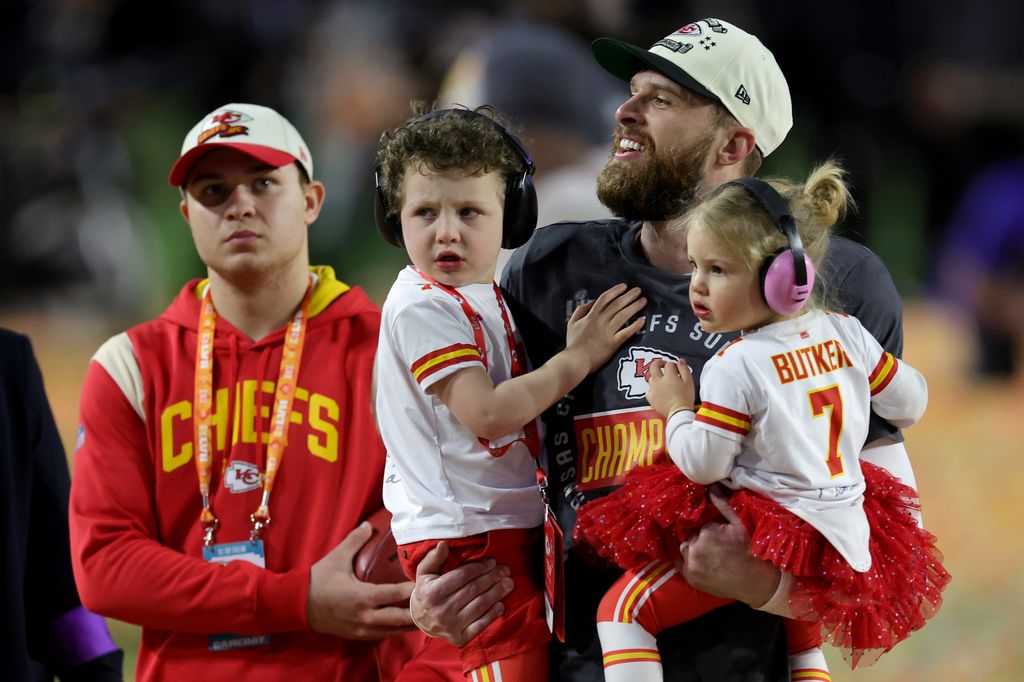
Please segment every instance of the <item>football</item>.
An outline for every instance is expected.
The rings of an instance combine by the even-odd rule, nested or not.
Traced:
[[[372,535],[356,554],[353,561],[354,574],[361,581],[380,584],[403,582],[408,580],[403,571],[398,559],[397,546],[392,535],[390,526],[391,514],[383,507],[364,519],[372,526]]]

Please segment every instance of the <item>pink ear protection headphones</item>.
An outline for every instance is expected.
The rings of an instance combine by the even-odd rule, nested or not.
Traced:
[[[788,246],[777,251],[765,261],[760,270],[761,293],[768,306],[775,312],[782,315],[788,315],[798,312],[806,303],[812,290],[815,277],[813,264],[804,252],[802,242],[789,206],[780,194],[769,183],[757,178],[749,177],[731,181],[726,185],[738,185],[758,201],[787,240]]]

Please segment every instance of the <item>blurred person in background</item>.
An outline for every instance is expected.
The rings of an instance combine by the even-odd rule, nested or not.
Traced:
[[[443,82],[439,100],[444,106],[459,104],[472,107],[488,104],[521,128],[522,137],[529,145],[537,169],[538,189],[538,225],[544,225],[585,216],[610,217],[608,210],[597,198],[594,180],[607,160],[610,139],[606,124],[620,100],[620,83],[595,63],[584,41],[556,27],[521,22],[500,25],[458,55]]]
[[[353,556],[370,537],[369,524],[359,522],[380,507],[384,452],[370,412],[371,371],[380,321],[379,309],[360,290],[337,280],[331,267],[309,266],[308,231],[319,215],[326,189],[314,177],[311,153],[292,124],[271,108],[249,104],[228,104],[203,117],[187,135],[168,182],[181,191],[180,207],[208,276],[187,282],[164,315],[110,338],[93,356],[83,386],[70,511],[73,565],[84,602],[99,613],[143,626],[136,679],[187,679],[198,676],[227,680],[362,679],[444,679],[423,651],[436,641],[458,666],[456,650],[413,630],[405,601],[412,583],[377,585],[360,582],[353,575]],[[407,658],[414,649],[424,660],[424,677],[414,677]]]
[[[975,337],[972,373],[979,379],[1004,379],[1019,376],[1024,356],[1024,126],[1024,55],[1017,28],[1024,19],[1024,5],[984,0],[957,20],[956,40],[949,40],[948,23],[932,13],[925,25],[929,41],[917,61],[907,92],[909,109],[921,145],[933,169],[931,193],[934,238],[926,244],[930,259],[929,294],[952,306]],[[955,9],[952,3],[943,0],[938,8]]]
[[[979,378],[1007,378],[1019,373],[1024,357],[1024,157],[984,168],[964,194],[949,226],[934,268],[935,283],[938,294],[955,305],[975,332],[976,344],[973,370]]]
[[[24,682],[42,682],[57,677],[63,682],[120,682],[123,656],[112,640],[103,619],[82,607],[74,581],[69,547],[67,510],[70,482],[65,455],[45,392],[42,377],[28,337],[0,328],[0,513],[3,551],[0,555],[0,588],[3,594],[3,615],[0,621],[0,659],[8,679]]]
[[[607,161],[609,138],[606,124],[619,100],[619,83],[594,62],[584,41],[555,27],[523,22],[500,24],[458,55],[446,75],[439,98],[444,106],[461,105],[472,107],[489,104],[513,123],[531,151],[537,171],[538,226],[586,216],[611,217],[597,197],[593,180]],[[512,252],[505,249],[498,261],[497,278]]]

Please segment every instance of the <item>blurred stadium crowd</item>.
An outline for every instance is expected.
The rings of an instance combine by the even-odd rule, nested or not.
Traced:
[[[202,273],[166,177],[184,131],[204,112],[226,101],[259,102],[285,111],[309,140],[328,191],[326,207],[311,235],[312,261],[333,264],[343,279],[362,284],[379,303],[404,254],[383,244],[372,227],[372,153],[381,130],[405,120],[413,97],[468,104],[491,103],[515,121],[538,166],[542,222],[599,213],[591,181],[608,153],[613,111],[625,94],[623,86],[600,71],[589,56],[588,41],[605,34],[646,46],[662,37],[665,27],[703,16],[725,17],[758,35],[775,54],[789,80],[796,109],[794,130],[762,172],[802,175],[814,160],[837,154],[851,170],[860,211],[845,222],[844,233],[868,244],[884,257],[905,296],[933,296],[955,304],[982,334],[979,373],[1009,373],[1019,355],[1024,315],[1024,51],[1017,32],[1024,23],[1024,4],[1002,0],[979,0],[966,7],[950,0],[904,0],[831,3],[739,0],[664,3],[651,0],[236,0],[141,3],[124,0],[7,0],[0,38],[0,280],[6,308],[95,310],[116,329],[160,311],[185,278]]]

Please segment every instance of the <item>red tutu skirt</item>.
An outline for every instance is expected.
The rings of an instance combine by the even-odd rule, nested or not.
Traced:
[[[864,509],[871,531],[869,546],[873,566],[865,573],[856,572],[815,528],[765,496],[744,489],[733,493],[729,502],[752,536],[752,554],[795,576],[790,595],[790,609],[798,619],[820,621],[825,639],[840,650],[852,667],[869,664],[922,626],[942,606],[941,592],[952,578],[943,566],[935,537],[918,526],[912,513],[920,507],[916,492],[878,466],[861,462],[866,484]],[[707,488],[686,478],[672,462],[632,470],[623,486],[609,495],[586,504],[579,510],[574,538],[624,569],[638,569],[653,560],[678,560],[678,545],[700,526],[721,516],[708,498]]]

